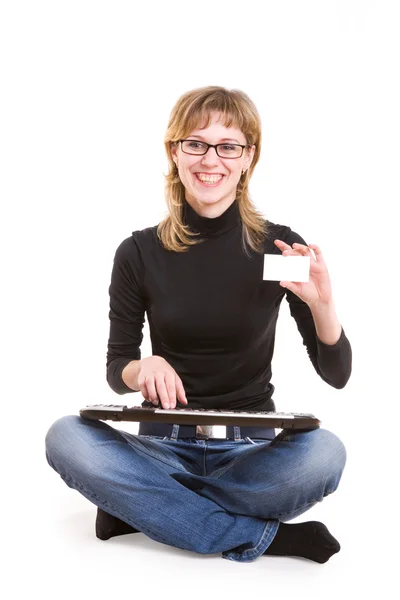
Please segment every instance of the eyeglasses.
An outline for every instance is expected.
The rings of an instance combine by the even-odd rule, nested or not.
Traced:
[[[210,147],[215,148],[217,155],[222,158],[239,158],[242,156],[244,148],[251,147],[247,145],[224,143],[213,145],[197,140],[186,139],[184,140],[178,140],[181,144],[181,148],[184,153],[194,155],[205,155],[208,151]]]

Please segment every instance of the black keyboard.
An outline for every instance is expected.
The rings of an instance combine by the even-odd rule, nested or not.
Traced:
[[[280,429],[314,429],[320,427],[320,421],[313,414],[307,413],[229,410],[217,409],[195,409],[185,408],[165,409],[157,407],[150,407],[119,405],[107,405],[98,404],[86,406],[80,410],[80,416],[87,419],[102,420],[144,422],[149,421],[173,424],[204,425],[223,425],[272,427]]]

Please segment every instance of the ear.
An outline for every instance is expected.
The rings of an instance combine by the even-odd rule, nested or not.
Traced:
[[[252,145],[251,147],[246,150],[246,157],[243,164],[243,169],[247,170],[251,164],[254,156],[255,150],[255,145]]]
[[[172,158],[176,164],[177,166],[178,164],[178,144],[172,142],[170,147]]]

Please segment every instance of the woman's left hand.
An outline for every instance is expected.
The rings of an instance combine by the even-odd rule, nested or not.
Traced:
[[[328,304],[332,302],[332,291],[329,273],[320,248],[313,243],[308,246],[298,243],[294,243],[292,247],[281,240],[274,240],[275,245],[281,250],[284,256],[310,256],[310,269],[309,282],[293,282],[281,281],[280,284],[294,293],[310,307],[324,304]],[[316,260],[313,256],[311,249],[315,252]]]

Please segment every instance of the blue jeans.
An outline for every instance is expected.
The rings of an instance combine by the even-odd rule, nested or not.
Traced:
[[[264,553],[275,537],[280,523],[294,519],[337,489],[346,461],[346,448],[336,435],[322,428],[309,431],[284,430],[272,440],[221,440],[177,439],[138,435],[120,431],[101,421],[89,421],[77,416],[67,416],[55,421],[46,435],[46,456],[49,463],[70,488],[75,489],[97,506],[134,527],[152,539],[168,545],[202,554],[222,553],[223,558],[240,562],[251,562]]]

